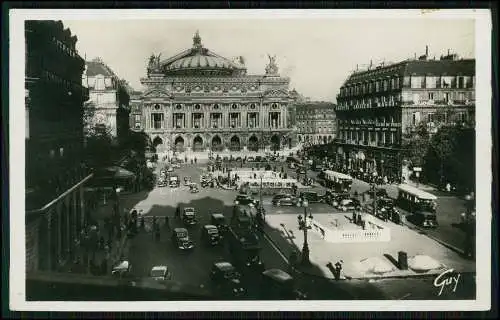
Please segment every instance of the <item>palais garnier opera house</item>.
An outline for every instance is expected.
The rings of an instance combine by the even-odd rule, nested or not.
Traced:
[[[289,91],[290,79],[279,75],[275,57],[268,56],[269,60],[263,75],[248,75],[243,57],[232,59],[225,58],[204,47],[198,32],[195,33],[192,47],[167,59],[160,59],[160,55],[151,55],[147,68],[147,77],[140,79],[145,91],[141,95],[132,101],[131,127],[138,131],[144,131],[150,138],[158,152],[173,151],[201,152],[282,150],[295,145],[295,131],[292,129],[289,112],[294,103]]]

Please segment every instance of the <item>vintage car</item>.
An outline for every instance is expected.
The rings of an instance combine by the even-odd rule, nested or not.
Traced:
[[[280,269],[270,269],[262,272],[262,282],[260,286],[261,292],[261,296],[267,299],[278,300],[306,300],[308,295],[296,289],[295,280],[291,275]]]
[[[198,193],[199,191],[198,185],[196,183],[192,183],[189,185],[189,189],[191,193]]]
[[[154,266],[151,270],[149,275],[152,279],[157,280],[171,280],[172,278],[172,274],[166,265],[162,265],[158,266]]]
[[[218,262],[213,264],[210,275],[210,277],[221,295],[225,297],[231,297],[238,298],[244,296],[246,292],[242,285],[241,276],[236,270],[232,264],[228,262]]]
[[[131,271],[132,267],[129,261],[125,260],[120,262],[112,269],[112,276],[115,277],[122,278],[130,276]]]
[[[359,200],[352,198],[348,198],[350,199],[345,199],[341,200],[337,206],[337,210],[338,209],[343,211],[354,210],[360,207],[361,205]]]
[[[202,227],[201,235],[202,241],[206,244],[214,246],[219,244],[221,239],[220,237],[218,228],[214,225],[206,225]]]
[[[186,175],[183,179],[184,181],[184,185],[186,186],[190,186],[191,182],[192,184],[191,177],[187,176]]]
[[[319,193],[310,191],[304,191],[306,192],[301,192],[299,198],[305,199],[310,203],[316,203],[323,202],[325,197],[317,194]]]
[[[246,205],[255,206],[257,201],[250,196],[245,194],[238,194],[234,202],[238,205]]]
[[[286,194],[277,194],[279,195],[275,195],[272,199],[272,204],[276,206],[286,205],[287,206],[297,206],[299,202],[299,199],[296,197],[292,195]]]
[[[192,207],[188,207],[184,208],[181,215],[181,219],[185,225],[190,226],[194,225],[197,223],[195,209]]]
[[[179,177],[175,175],[171,175],[168,180],[169,182],[169,187],[174,188],[176,188],[180,186],[180,182]]]
[[[190,239],[189,234],[187,229],[183,228],[175,228],[173,233],[172,236],[172,240],[174,244],[178,249],[183,250],[190,250],[194,248],[194,244]]]
[[[247,162],[254,162],[255,161],[254,157],[248,157],[247,160]]]
[[[227,230],[228,226],[226,219],[224,215],[220,213],[215,213],[211,215],[211,224],[216,226],[218,228],[220,236],[221,234],[221,237],[226,230]]]
[[[165,177],[161,177],[161,175],[157,181],[157,186],[160,187],[166,187],[167,185],[167,181]]]

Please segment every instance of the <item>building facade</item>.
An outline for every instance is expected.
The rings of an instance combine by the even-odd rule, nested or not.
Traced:
[[[271,56],[264,75],[248,75],[242,56],[236,60],[227,59],[203,47],[200,36],[197,32],[193,39],[193,47],[165,60],[160,60],[159,56],[151,56],[147,71],[147,77],[140,80],[145,90],[139,101],[133,101],[141,108],[141,114],[134,113],[133,125],[135,130],[144,130],[151,138],[158,151],[193,151],[198,152],[210,150],[215,151],[256,151],[266,149],[278,150],[284,147],[289,147],[295,143],[292,129],[288,121],[289,106],[293,101],[289,93],[289,78],[281,77],[278,73],[275,57]]]
[[[325,144],[333,141],[336,135],[336,127],[335,106],[333,103],[323,102],[305,102],[301,103],[297,103],[296,106],[295,115],[298,138],[298,143],[315,144]]]
[[[130,98],[126,83],[118,78],[111,68],[103,62],[99,57],[91,61],[87,61],[85,71],[82,77],[83,86],[88,87],[90,99],[86,102],[85,107],[86,114],[85,121],[85,134],[90,135],[97,131],[103,131],[108,133],[113,137],[119,140],[123,138],[127,133],[129,129],[129,102]]]
[[[55,270],[58,262],[71,259],[75,242],[86,219],[86,202],[85,185],[92,175],[81,162],[83,142],[83,104],[88,98],[88,90],[81,85],[81,79],[85,64],[84,60],[79,56],[75,48],[77,37],[64,27],[62,21],[25,21],[26,68],[25,87],[26,132],[25,138],[26,152],[26,191],[25,195],[26,213],[26,271]]]
[[[337,119],[336,162],[345,169],[349,169],[407,178],[408,167],[412,165],[404,157],[404,148],[406,139],[411,139],[411,135],[419,126],[425,125],[430,133],[435,132],[441,124],[460,122],[473,122],[475,117],[475,59],[460,59],[454,54],[443,55],[439,60],[429,59],[427,53],[416,60],[408,60],[398,63],[353,73],[342,86],[338,95],[336,111]]]

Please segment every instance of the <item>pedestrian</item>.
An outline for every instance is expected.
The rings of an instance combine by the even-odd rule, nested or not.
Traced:
[[[197,162],[197,158],[195,156],[194,161],[195,165]]]
[[[169,217],[167,216],[165,216],[165,225],[168,231],[169,229],[170,231]]]

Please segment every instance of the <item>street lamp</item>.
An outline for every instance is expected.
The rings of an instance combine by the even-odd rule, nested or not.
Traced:
[[[123,190],[119,187],[118,186],[115,190],[116,196],[116,205],[115,220],[117,228],[117,233],[118,237],[121,237],[121,223],[120,196],[120,192]]]
[[[304,216],[299,215],[298,218],[299,230],[302,230],[304,234],[304,240],[302,254],[302,261],[303,265],[307,266],[311,265],[309,254],[310,254],[308,243],[307,233],[310,226],[308,226],[307,221],[308,218],[312,220],[312,215],[307,216],[307,211],[308,203],[307,199],[303,198],[301,201],[302,205],[304,208]]]

